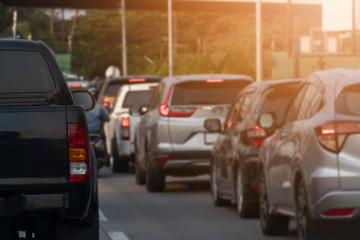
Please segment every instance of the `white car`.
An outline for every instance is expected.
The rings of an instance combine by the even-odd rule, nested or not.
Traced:
[[[110,166],[114,172],[128,171],[129,162],[134,162],[135,149],[134,144],[134,134],[136,126],[140,120],[140,114],[130,114],[130,108],[139,108],[143,106],[147,106],[154,91],[158,84],[156,83],[145,83],[143,84],[126,84],[121,87],[116,98],[113,110],[110,116],[111,120],[104,125],[104,129],[106,137],[107,150],[110,156]]]

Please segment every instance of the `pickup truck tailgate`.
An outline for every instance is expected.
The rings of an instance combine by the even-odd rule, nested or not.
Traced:
[[[66,107],[58,106],[48,106],[44,107],[32,107],[0,108],[0,185],[47,184],[66,183],[68,175],[67,125]]]

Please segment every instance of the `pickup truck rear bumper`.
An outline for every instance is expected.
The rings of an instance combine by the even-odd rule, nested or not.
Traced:
[[[52,213],[57,213],[65,219],[83,219],[87,214],[88,207],[91,199],[91,191],[89,183],[77,183],[75,184],[69,184],[71,187],[63,191],[59,190],[45,191],[41,191],[28,193],[24,191],[20,193],[6,193],[0,192],[0,218],[15,217],[25,214]]]

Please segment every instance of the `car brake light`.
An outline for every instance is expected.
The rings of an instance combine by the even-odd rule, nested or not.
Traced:
[[[224,82],[224,79],[209,79],[204,81],[207,83],[220,83]]]
[[[247,136],[251,144],[255,146],[260,147],[262,146],[263,142],[267,137],[267,134],[265,129],[260,127],[256,124],[247,129]]]
[[[316,128],[315,129],[319,143],[325,148],[331,151],[336,152],[340,151],[342,148],[348,135],[356,133],[360,133],[360,123],[356,122],[329,122],[331,123],[326,123]]]
[[[79,84],[71,84],[70,87],[73,88],[79,88],[82,86]]]
[[[197,108],[195,107],[174,107],[170,108],[169,103],[173,88],[171,87],[170,87],[165,103],[161,104],[159,107],[159,114],[165,117],[188,117],[192,116],[195,112]]]
[[[169,116],[174,117],[188,117],[192,116],[195,112],[197,108],[195,107],[172,107],[170,111]]]
[[[161,104],[159,107],[159,111],[160,115],[167,117],[168,117],[170,113],[169,108],[169,103],[173,87],[170,87],[165,103]]]
[[[124,140],[130,140],[130,121],[129,117],[124,117],[122,118],[121,119],[121,139]]]
[[[133,78],[128,80],[130,82],[144,82],[147,80],[143,78]]]
[[[352,208],[348,208],[350,209],[334,209],[327,211],[323,213],[324,216],[335,217],[342,216],[346,216],[350,215],[353,211],[354,209]]]
[[[174,160],[174,158],[172,157],[164,156],[166,157],[162,157],[158,159],[158,163],[162,164],[168,162],[166,161]]]
[[[68,124],[68,135],[69,157],[69,182],[84,182],[89,181],[90,164],[89,159],[89,147],[88,134],[86,128],[80,125],[76,124]]]
[[[111,104],[107,101],[104,101],[103,104],[104,107],[107,107]]]

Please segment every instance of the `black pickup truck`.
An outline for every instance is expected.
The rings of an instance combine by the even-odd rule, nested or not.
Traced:
[[[0,43],[0,239],[99,239],[98,203],[97,186],[97,172],[94,154],[89,142],[85,110],[91,109],[94,105],[94,101],[91,95],[87,92],[82,91],[71,94],[60,69],[51,50],[41,41],[2,39]]]

